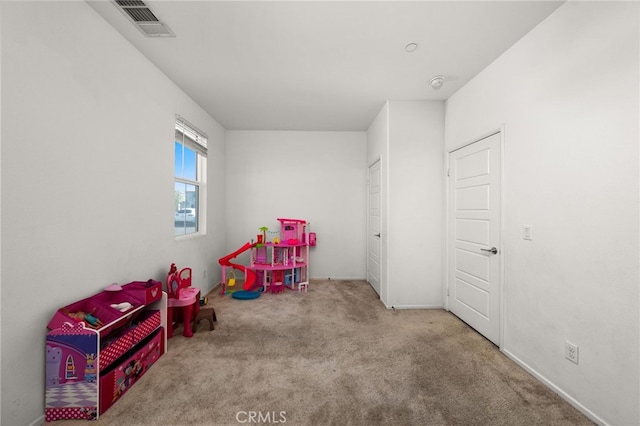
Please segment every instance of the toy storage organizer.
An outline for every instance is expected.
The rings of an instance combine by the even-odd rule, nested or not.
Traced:
[[[47,422],[65,419],[84,419],[95,420],[120,398],[165,352],[166,345],[167,297],[160,282],[150,280],[146,282],[134,282],[124,285],[120,291],[104,291],[89,298],[78,301],[59,309],[48,324],[49,331],[46,338],[45,416]],[[80,311],[90,313],[101,322],[94,326],[72,319],[67,313]],[[130,303],[131,307],[123,312],[111,307],[124,302]]]

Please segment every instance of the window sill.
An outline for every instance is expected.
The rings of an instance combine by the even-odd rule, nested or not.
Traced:
[[[206,236],[206,233],[198,232],[197,233],[193,233],[184,235],[178,235],[174,236],[174,240],[177,241],[183,241],[195,239]]]

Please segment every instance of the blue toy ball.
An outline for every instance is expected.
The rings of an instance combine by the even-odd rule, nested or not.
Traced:
[[[258,298],[261,294],[259,292],[249,291],[237,291],[233,293],[232,294],[232,298],[242,300],[249,300]]]

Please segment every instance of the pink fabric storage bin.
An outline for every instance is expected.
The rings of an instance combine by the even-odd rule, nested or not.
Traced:
[[[68,312],[75,312],[82,311],[90,314],[97,318],[105,325],[121,317],[122,313],[117,310],[112,308],[101,300],[96,295],[89,298],[78,301],[59,309],[54,315],[47,326],[51,330],[62,327],[64,323],[76,324],[78,322],[66,314]],[[108,330],[101,329],[100,332],[101,336],[104,336]]]
[[[161,320],[161,315],[159,310],[144,310],[136,319],[131,326],[116,331],[101,342],[100,363],[100,372],[107,368],[116,360],[149,335],[160,326]]]
[[[119,304],[124,302],[128,302],[133,306],[127,310],[122,312],[118,310],[122,315],[126,315],[131,310],[140,306],[144,304],[143,302],[143,298],[139,295],[132,294],[124,291],[124,289],[120,291],[104,291],[92,297],[99,302],[107,306],[111,307],[112,304]]]
[[[134,329],[127,328],[114,333],[115,335],[108,338],[101,342],[101,347],[99,365],[99,371],[101,372],[112,364],[116,360],[128,351],[134,346],[134,337],[135,333]]]
[[[124,357],[119,360],[118,364],[112,364],[108,370],[101,374],[99,380],[100,384],[99,409],[99,413],[102,414],[117,401],[120,397],[126,393],[135,382],[147,372],[150,367],[165,352],[163,334],[162,329],[158,329],[144,340],[144,344],[138,348],[135,352],[129,352]]]
[[[162,283],[154,280],[149,280],[145,282],[136,281],[122,286],[123,292],[138,300],[143,304],[149,304],[161,299],[162,293]]]
[[[149,311],[145,311],[144,316],[141,316],[139,320],[140,322],[133,328],[134,334],[133,339],[134,345],[136,344],[152,333],[155,329],[159,327],[161,323],[161,315],[159,310],[151,310]]]
[[[146,305],[161,299],[162,295],[162,285],[159,281],[149,280],[145,282],[133,282],[122,286],[122,291],[103,291],[91,297],[78,301],[59,309],[54,315],[47,326],[51,330],[62,327],[63,323],[78,323],[75,319],[69,317],[66,313],[82,311],[90,314],[100,320],[103,325],[98,327],[101,337],[105,337],[114,330],[123,326],[128,321],[134,319],[140,312],[130,315],[131,311],[142,305]],[[112,304],[117,304],[128,301],[133,307],[123,312],[111,307]],[[107,327],[111,322],[115,322]]]

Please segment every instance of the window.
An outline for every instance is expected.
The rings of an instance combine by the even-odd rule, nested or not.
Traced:
[[[207,136],[178,115],[176,120],[175,129],[175,185],[174,228],[176,236],[192,234],[202,232],[202,218],[204,217],[205,207],[204,199],[205,195],[207,147]]]

